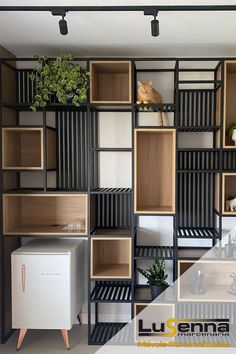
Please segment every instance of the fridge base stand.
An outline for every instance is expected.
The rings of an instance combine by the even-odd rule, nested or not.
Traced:
[[[27,329],[20,329],[18,338],[16,350],[20,350],[22,344],[27,331]],[[62,329],[61,328],[61,333],[63,338],[64,344],[67,350],[69,350],[70,349],[70,345],[69,340],[68,330]]]
[[[27,329],[20,329],[19,335],[17,343],[17,350],[20,350],[22,343],[24,339],[25,335],[27,331]]]
[[[61,330],[62,335],[66,349],[69,350],[70,348],[69,340],[68,331],[66,330]]]

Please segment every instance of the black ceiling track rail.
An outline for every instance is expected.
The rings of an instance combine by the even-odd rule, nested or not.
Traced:
[[[50,11],[54,10],[63,9],[67,12],[71,11],[72,12],[137,12],[141,11],[142,12],[155,9],[155,10],[165,12],[189,12],[187,11],[196,12],[202,11],[203,12],[208,11],[212,12],[219,11],[236,11],[236,5],[178,5],[174,6],[170,5],[138,5],[136,6],[0,6],[0,11],[11,11],[16,12],[21,11],[26,12],[31,12],[35,11],[37,12]]]

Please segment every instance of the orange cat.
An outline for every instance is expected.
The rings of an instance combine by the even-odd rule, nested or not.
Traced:
[[[138,99],[136,103],[138,104],[145,103],[143,104],[153,103],[162,104],[162,97],[160,93],[156,90],[153,88],[152,83],[151,81],[147,83],[148,82],[141,83],[143,82],[138,81]],[[160,123],[163,127],[163,122],[162,113],[160,110]]]

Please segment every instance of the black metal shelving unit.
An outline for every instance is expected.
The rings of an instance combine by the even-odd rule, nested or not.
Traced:
[[[173,265],[173,280],[177,280],[177,268],[179,259],[197,260],[218,241],[222,238],[222,171],[231,172],[236,170],[236,150],[223,148],[224,65],[225,58],[125,58],[131,62],[132,100],[131,104],[91,104],[88,95],[88,103],[82,105],[79,109],[70,104],[64,105],[52,102],[42,111],[42,122],[41,126],[44,130],[44,142],[46,147],[45,130],[48,124],[47,119],[47,112],[55,112],[55,127],[57,139],[57,169],[51,172],[56,173],[56,186],[52,188],[48,184],[48,171],[45,166],[43,170],[43,186],[35,189],[21,188],[19,171],[15,171],[17,183],[17,187],[7,191],[9,193],[88,193],[88,222],[87,253],[88,275],[88,344],[104,344],[123,328],[126,323],[104,323],[100,321],[100,303],[130,303],[131,319],[134,315],[135,302],[149,303],[148,287],[138,284],[136,269],[137,261],[161,259],[171,261]],[[176,130],[176,179],[175,194],[176,214],[154,214],[165,216],[171,215],[173,219],[173,230],[172,245],[162,246],[138,244],[138,216],[134,212],[134,130],[139,127],[152,129],[158,126],[139,126],[139,114],[147,112],[160,112],[173,114],[173,124],[167,127]],[[132,239],[132,270],[130,279],[98,279],[90,277],[91,257],[91,241],[97,237],[124,237]],[[10,62],[0,61],[0,106],[1,129],[6,125],[3,119],[3,111],[7,109],[15,112],[16,120],[14,126],[20,126],[19,113],[29,111],[34,92],[33,85],[29,79],[30,69],[16,69]],[[132,156],[132,186],[128,188],[100,188],[98,174],[100,152],[129,152]],[[99,112],[129,112],[132,125],[132,147],[105,148],[99,147],[98,132]],[[138,74],[145,71],[149,73],[162,72],[173,72],[173,102],[140,106],[136,104],[136,83]],[[3,235],[3,221],[1,216],[1,340],[4,343],[12,332],[10,324],[9,282],[10,254],[20,243],[20,237]],[[201,134],[211,132],[213,136],[213,148],[179,148],[179,134],[188,134],[193,132]],[[2,71],[5,66],[14,72],[16,83],[15,98],[6,102],[3,93]],[[142,62],[172,62],[172,69],[137,69],[136,64]],[[210,80],[182,80],[181,73],[211,73],[214,77]],[[210,240],[208,247],[180,246],[180,240]],[[215,210],[215,175],[219,174],[219,211]],[[220,124],[216,121],[216,93],[221,90],[220,97],[221,101]],[[194,62],[218,62],[208,68],[195,68]],[[2,216],[2,198],[4,191],[3,179],[6,172],[1,170],[0,176],[1,190],[1,214]],[[89,69],[90,60],[104,60],[104,58],[79,58],[79,61],[85,61]],[[189,69],[180,68],[183,62],[189,62]],[[176,304],[179,311],[187,304]],[[219,67],[221,71],[221,78],[216,78]],[[227,312],[231,310],[231,305],[226,304]],[[106,60],[122,60],[119,58],[106,58]],[[217,144],[218,133],[221,139]],[[122,339],[118,337],[117,342]]]

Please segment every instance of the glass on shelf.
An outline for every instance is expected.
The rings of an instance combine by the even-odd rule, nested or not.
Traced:
[[[70,231],[81,231],[85,230],[85,219],[79,218],[77,219],[73,220],[75,221],[68,222],[67,226],[64,227],[65,230]]]

